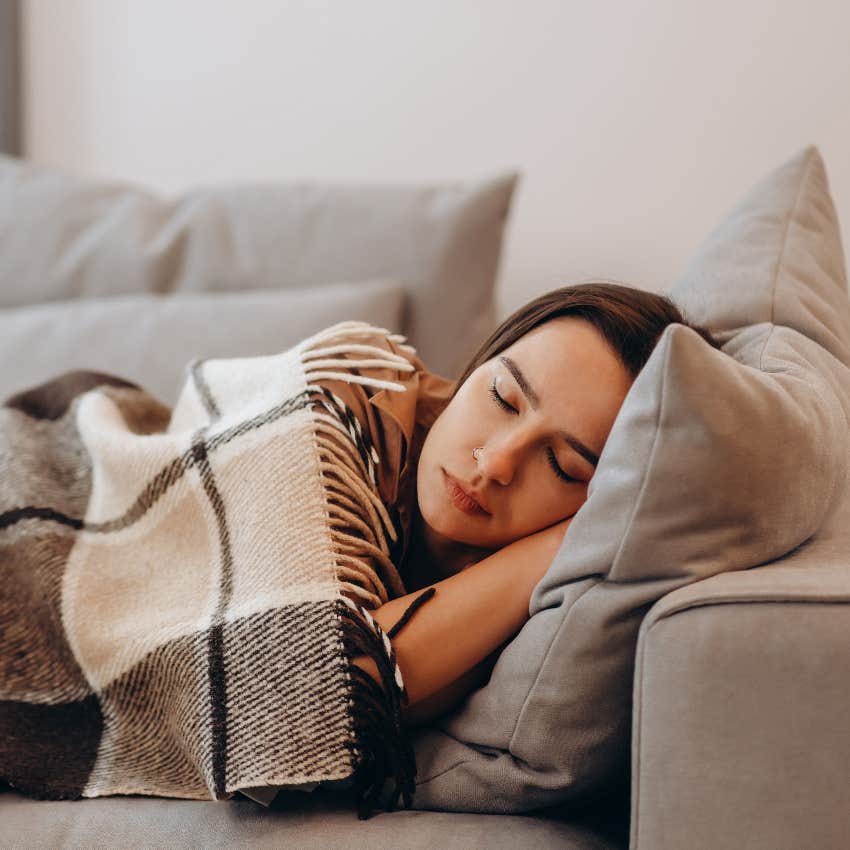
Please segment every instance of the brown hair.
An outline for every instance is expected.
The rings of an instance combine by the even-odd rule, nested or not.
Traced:
[[[455,393],[475,369],[507,348],[531,330],[559,316],[575,316],[590,322],[613,348],[632,377],[636,377],[647,361],[664,329],[672,323],[680,323],[693,329],[713,347],[720,349],[720,344],[707,328],[689,322],[671,300],[666,296],[615,283],[592,282],[563,287],[541,295],[520,308],[502,322],[472,357],[455,386]]]

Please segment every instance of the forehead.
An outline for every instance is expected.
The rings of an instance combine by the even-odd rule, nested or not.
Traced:
[[[625,368],[614,350],[595,327],[584,319],[568,316],[563,316],[548,321],[522,336],[502,353],[511,353],[528,359],[528,369],[562,371],[564,367],[582,365],[600,370],[606,369],[625,372]]]
[[[605,439],[632,381],[618,355],[595,327],[583,319],[572,317],[557,317],[532,330],[503,351],[500,356],[508,356],[515,362],[540,400],[540,411],[581,432],[590,440]],[[500,363],[498,355],[494,362]]]

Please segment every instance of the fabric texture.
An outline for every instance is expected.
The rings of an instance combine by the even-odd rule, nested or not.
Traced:
[[[0,399],[55,376],[58,368],[111,372],[137,384],[170,406],[175,403],[182,384],[184,365],[193,359],[255,356],[284,349],[324,328],[345,320],[361,320],[378,327],[401,328],[405,298],[403,286],[393,281],[359,281],[332,285],[320,289],[215,293],[141,294],[55,301],[24,307],[0,309],[0,363],[14,363],[14,368],[0,371]]]
[[[494,292],[505,225],[518,175],[508,174],[478,181],[424,185],[344,185],[309,183],[258,183],[199,187],[173,199],[162,198],[136,185],[81,178],[10,157],[0,156],[0,308],[71,298],[140,293],[213,292],[253,289],[318,288],[341,281],[391,279],[403,282],[408,299],[402,327],[392,329],[405,334],[432,371],[452,377],[463,367],[475,344],[491,331],[495,323]]]
[[[601,456],[585,502],[568,529],[557,556],[531,597],[529,621],[500,655],[488,683],[415,741],[418,773],[414,807],[470,811],[513,812],[591,796],[618,784],[628,786],[634,657],[641,619],[658,600],[679,588],[723,572],[745,569],[790,556],[831,518],[847,493],[849,388],[845,353],[850,309],[837,220],[820,154],[810,146],[761,180],[709,238],[670,293],[688,317],[716,329],[725,343],[721,353],[682,324],[668,327],[626,397]]]
[[[382,497],[377,470],[382,462],[369,434],[331,387],[353,385],[399,395],[419,362],[403,337],[363,323],[345,322],[317,334],[278,355],[193,361],[174,409],[119,376],[76,370],[7,399],[0,409],[0,559],[5,567],[0,609],[0,778],[27,795],[56,799],[130,793],[199,799],[228,799],[240,788],[325,782],[353,785],[361,817],[370,814],[385,778],[396,785],[390,808],[410,802],[416,763],[399,721],[399,706],[407,697],[390,641],[368,612],[406,589],[389,554],[400,533]],[[376,660],[382,686],[350,661],[362,653]]]

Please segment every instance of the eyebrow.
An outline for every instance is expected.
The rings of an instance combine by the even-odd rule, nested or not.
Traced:
[[[540,398],[530,385],[517,364],[510,357],[500,354],[499,359],[510,372],[514,378],[533,409],[537,410],[540,405]],[[573,435],[562,430],[559,435],[580,455],[596,468],[599,460],[598,455],[591,450]]]

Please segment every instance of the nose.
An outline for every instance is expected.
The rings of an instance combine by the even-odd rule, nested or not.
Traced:
[[[515,477],[520,457],[520,447],[509,440],[495,438],[484,443],[483,450],[479,453],[478,466],[478,471],[485,479],[494,481],[504,486],[508,486]]]

